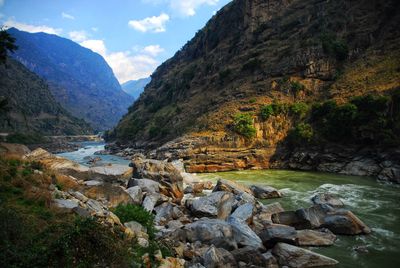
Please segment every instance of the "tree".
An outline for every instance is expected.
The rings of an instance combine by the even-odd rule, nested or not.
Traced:
[[[4,28],[0,28],[0,64],[4,64],[6,62],[8,50],[9,52],[13,52],[18,48],[15,44],[15,38],[10,35]]]

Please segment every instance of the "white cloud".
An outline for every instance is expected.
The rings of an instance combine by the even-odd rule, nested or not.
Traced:
[[[163,13],[158,16],[147,17],[147,18],[140,20],[132,20],[128,22],[129,26],[138,31],[143,32],[152,32],[156,33],[165,32],[166,30],[166,24],[169,20],[170,18],[167,14]]]
[[[184,16],[194,16],[196,13],[196,9],[202,5],[215,5],[220,1],[218,0],[170,0],[170,5],[173,10]]]
[[[98,28],[96,27],[92,27],[91,30],[95,32],[98,32]]]
[[[82,42],[88,39],[87,34],[85,31],[71,31],[70,33],[69,31],[69,36],[73,41],[78,42]]]
[[[144,53],[148,53],[150,55],[154,57],[163,52],[164,52],[164,49],[159,46],[161,45],[151,45],[144,47],[143,50]]]
[[[126,51],[124,52],[113,52],[109,53],[103,40],[86,40],[80,43],[83,46],[88,48],[104,57],[104,58],[113,70],[117,78],[121,84],[125,82],[130,80],[134,80],[147,77],[155,70],[159,63],[159,62],[150,55],[143,54],[139,54],[131,55],[131,53]]]
[[[10,19],[3,23],[7,27],[14,27],[20,30],[29,32],[33,33],[40,32],[44,32],[50,34],[55,34],[60,35],[62,31],[62,29],[58,28],[53,28],[49,26],[43,25],[32,25],[19,22],[16,21],[12,19]]]
[[[64,12],[63,11],[61,15],[62,17],[63,18],[73,20],[75,20],[75,17],[71,15]]]

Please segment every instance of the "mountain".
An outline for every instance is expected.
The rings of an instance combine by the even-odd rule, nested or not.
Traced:
[[[113,127],[126,112],[128,107],[133,102],[133,98],[124,92],[122,90],[110,67],[100,55],[69,40],[58,36],[44,33],[28,33],[12,28],[7,31],[16,39],[16,44],[19,48],[12,56],[23,64],[30,70],[46,80],[55,99],[67,110],[73,115],[83,119],[90,123],[97,130],[105,130]]]
[[[115,129],[107,135],[109,139],[133,147],[154,148],[164,144],[158,151],[172,151],[176,157],[186,159],[186,169],[192,172],[217,171],[248,168],[266,168],[271,167],[292,168],[377,176],[383,172],[387,174],[400,174],[400,167],[394,171],[382,170],[382,163],[396,163],[396,159],[386,157],[400,154],[378,153],[400,145],[400,15],[400,1],[340,0],[333,1],[317,0],[234,0],[223,8],[179,51],[170,59],[163,63],[152,75],[152,80]],[[362,155],[368,158],[361,164],[354,156],[365,150],[380,148]]]
[[[145,87],[151,80],[151,78],[149,77],[147,78],[143,78],[141,79],[128,81],[122,84],[121,86],[123,91],[130,95],[135,99],[137,99],[143,91]]]
[[[134,140],[141,144],[161,144],[187,133],[204,133],[214,139],[226,136],[235,136],[236,131],[232,131],[233,118],[236,113],[247,111],[257,115],[260,106],[276,102],[311,102],[331,99],[343,102],[355,96],[371,93],[385,93],[399,86],[399,30],[397,26],[400,17],[398,1],[348,1],[294,0],[288,1],[234,0],[221,10],[173,57],[158,67],[145,91],[116,128],[113,134],[118,140],[127,142]],[[275,144],[287,134],[283,133],[266,138],[260,137],[260,140]],[[289,129],[291,125],[285,125],[285,130]],[[205,132],[215,132],[210,135]]]
[[[24,133],[37,132],[47,135],[68,135],[89,134],[93,131],[90,127],[84,120],[75,118],[59,105],[52,95],[47,85],[43,80],[20,63],[10,58],[9,58],[5,64],[0,64],[0,99],[6,99],[8,103],[6,107],[9,112],[2,112],[0,116],[0,132],[20,132]]]

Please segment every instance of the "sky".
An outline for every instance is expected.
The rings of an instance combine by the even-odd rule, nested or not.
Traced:
[[[127,81],[148,77],[162,62],[171,57],[204,26],[209,19],[221,8],[232,0],[0,0],[0,25],[17,28],[24,31],[33,32],[44,32],[61,36],[72,40],[102,55],[108,63],[121,84]]]

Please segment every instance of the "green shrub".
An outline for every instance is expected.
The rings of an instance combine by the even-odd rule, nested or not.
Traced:
[[[265,120],[269,119],[270,116],[274,115],[274,111],[272,105],[266,105],[262,107],[260,113],[261,118],[265,121]]]
[[[311,125],[306,123],[301,123],[297,125],[296,126],[296,127],[289,132],[288,137],[289,144],[293,146],[293,145],[297,146],[302,145],[304,145],[304,143],[308,143],[312,141],[314,134],[313,130]]]
[[[290,108],[289,104],[285,103],[273,103],[272,106],[274,113],[274,115],[284,114],[288,112],[289,110],[289,106]]]
[[[290,83],[291,89],[294,94],[298,94],[297,93],[304,90],[305,88],[305,86],[299,82],[295,81],[291,81]]]
[[[235,132],[247,138],[253,138],[256,134],[256,130],[253,125],[253,119],[251,114],[247,114],[245,113],[243,114],[237,114],[234,116],[233,125]]]
[[[131,221],[135,221],[139,223],[146,228],[150,238],[153,238],[155,233],[154,224],[154,215],[149,212],[142,207],[140,206],[130,204],[126,205],[119,204],[116,208],[115,207],[114,213],[118,216],[122,223],[125,223]]]
[[[300,102],[299,103],[295,103],[290,106],[290,112],[294,115],[299,116],[297,117],[304,118],[306,116],[309,111],[310,108],[309,107],[306,103]]]

